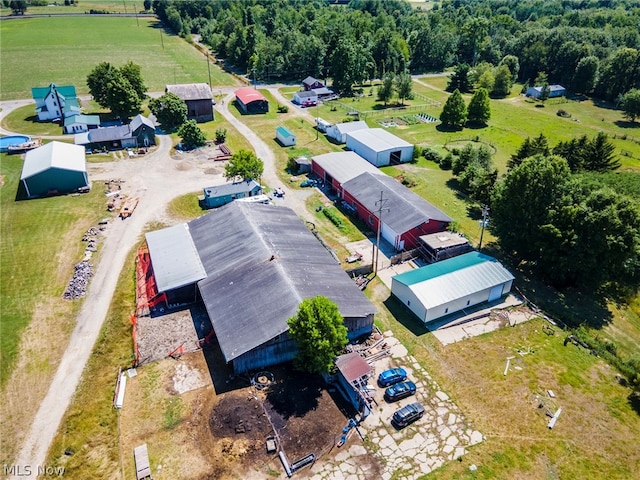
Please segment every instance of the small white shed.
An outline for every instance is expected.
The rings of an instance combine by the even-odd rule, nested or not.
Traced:
[[[426,323],[475,305],[496,300],[510,291],[514,276],[494,258],[475,251],[442,261],[392,277],[392,294],[411,310],[420,320]]]
[[[296,144],[296,139],[295,135],[283,126],[279,126],[276,130],[276,139],[284,146],[292,146]]]

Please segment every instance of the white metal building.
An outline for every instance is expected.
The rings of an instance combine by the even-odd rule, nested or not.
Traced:
[[[369,128],[365,121],[355,121],[351,122],[347,122],[339,123],[327,127],[326,131],[326,135],[341,144],[346,143],[347,139],[347,135],[349,132],[353,132]]]
[[[392,277],[392,293],[421,320],[426,323],[447,315],[484,302],[490,302],[498,299],[510,291],[514,277],[494,258],[478,252],[471,252]]]
[[[346,144],[347,148],[354,151],[371,163],[377,167],[397,164],[412,161],[414,146],[398,137],[381,128],[373,128],[371,129],[352,131],[346,134]]]

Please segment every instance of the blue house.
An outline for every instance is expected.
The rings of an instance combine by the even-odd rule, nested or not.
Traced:
[[[247,180],[245,181],[229,183],[217,186],[208,187],[204,188],[204,196],[202,200],[203,208],[215,208],[229,203],[237,199],[251,197],[259,195],[263,193],[262,186],[254,180]]]
[[[548,98],[555,98],[564,96],[566,93],[566,88],[560,85],[549,85],[549,93]],[[525,96],[532,97],[537,99],[541,99],[543,87],[541,86],[535,86],[527,88]]]

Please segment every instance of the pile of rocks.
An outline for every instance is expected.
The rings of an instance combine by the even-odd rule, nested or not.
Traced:
[[[67,287],[63,295],[65,299],[76,299],[85,296],[87,287],[89,280],[92,275],[92,265],[86,259],[74,265],[74,274]]]

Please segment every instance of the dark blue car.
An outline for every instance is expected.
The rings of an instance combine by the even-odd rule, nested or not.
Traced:
[[[381,387],[386,387],[401,382],[406,381],[407,377],[406,371],[400,367],[389,369],[382,372],[378,377],[378,385]]]
[[[415,394],[416,392],[416,385],[411,381],[407,381],[405,382],[401,382],[389,387],[385,391],[384,396],[387,401],[391,402],[399,400]]]
[[[399,429],[403,428],[420,418],[424,415],[425,409],[421,404],[416,402],[408,405],[398,410],[394,413],[391,421],[392,425]]]

